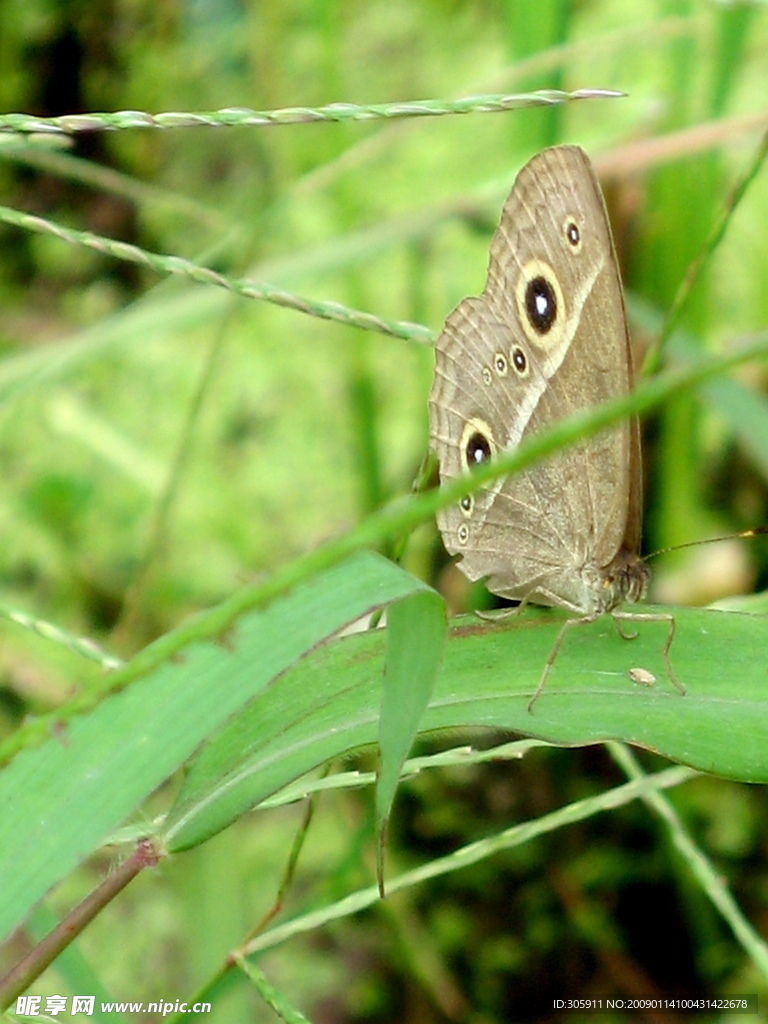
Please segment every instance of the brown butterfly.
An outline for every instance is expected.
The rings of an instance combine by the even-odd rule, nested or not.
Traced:
[[[633,386],[633,366],[620,276],[604,200],[591,162],[579,147],[561,146],[540,152],[518,174],[491,244],[487,284],[481,296],[464,299],[451,313],[436,344],[435,376],[429,400],[431,443],[439,461],[441,482],[453,480],[568,415],[629,392]],[[643,598],[651,575],[640,557],[642,484],[639,426],[634,417],[555,454],[519,474],[503,478],[438,513],[438,525],[448,552],[460,555],[459,567],[471,581],[486,577],[489,591],[507,598],[564,608],[576,616],[564,622],[529,706],[538,699],[568,628],[610,612],[622,637],[620,621],[664,621],[670,626],[663,652],[670,678],[681,691],[667,656],[675,629],[672,615],[621,611],[621,605]]]

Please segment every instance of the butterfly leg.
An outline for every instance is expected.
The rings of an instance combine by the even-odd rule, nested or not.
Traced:
[[[481,620],[488,622],[494,622],[503,621],[518,616],[525,605],[521,603],[520,605],[501,608],[502,609],[474,609],[474,615]]]
[[[543,691],[550,673],[567,632],[572,626],[587,624],[595,621],[596,615],[587,615],[577,618],[569,619],[564,622],[553,646],[544,668],[540,681],[537,688],[528,705],[528,711],[532,712],[533,707],[541,695]]]
[[[625,633],[622,629],[619,623],[619,617],[615,615],[612,615],[613,621],[616,627],[618,635],[623,639],[628,640],[632,640],[637,638],[639,634],[637,630],[631,633]]]
[[[611,613],[620,635],[628,639],[637,636],[636,631],[633,635],[624,634],[618,624],[619,619],[625,620],[668,623],[668,634],[662,650],[665,666],[669,679],[682,695],[686,695],[686,689],[678,680],[672,667],[669,652],[675,633],[676,624],[674,616],[669,613],[614,612]]]
[[[529,602],[531,595],[530,593],[524,596],[520,601],[518,605],[496,609],[487,610],[481,609],[475,609],[474,614],[482,620],[491,622],[500,621],[520,615]]]

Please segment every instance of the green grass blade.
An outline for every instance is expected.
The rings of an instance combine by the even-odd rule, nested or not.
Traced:
[[[425,586],[382,558],[364,553],[300,585],[264,608],[244,613],[219,637],[194,640],[87,714],[72,716],[63,728],[39,747],[22,751],[0,775],[0,877],[3,881],[0,905],[0,937],[16,926],[50,887],[60,880],[191,754],[197,746],[255,694],[327,636],[365,612]]]
[[[294,1007],[282,992],[275,987],[255,964],[248,962],[243,956],[236,956],[236,964],[250,980],[261,997],[280,1019],[287,1024],[311,1024],[310,1020]]]
[[[425,708],[429,700],[442,656],[446,637],[446,610],[442,598],[435,591],[414,594],[389,607],[388,617],[386,664],[379,732],[380,759],[376,793],[377,848],[380,884],[383,888],[383,850],[386,827],[403,765],[412,745]]]
[[[495,835],[471,842],[449,854],[437,857],[392,879],[387,887],[390,894],[409,889],[433,879],[446,876],[557,830],[607,810],[613,810],[641,797],[650,790],[671,788],[685,782],[690,776],[690,769],[674,766],[646,777],[628,782],[600,794],[573,802],[546,815],[514,825]],[[375,885],[351,893],[332,903],[276,925],[250,940],[243,950],[249,956],[271,948],[303,933],[313,931],[372,906],[380,897]]]

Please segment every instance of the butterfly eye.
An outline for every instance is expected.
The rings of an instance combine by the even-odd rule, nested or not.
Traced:
[[[529,323],[540,336],[549,332],[558,317],[558,304],[554,289],[548,280],[543,276],[539,275],[527,283],[525,295],[525,308]]]

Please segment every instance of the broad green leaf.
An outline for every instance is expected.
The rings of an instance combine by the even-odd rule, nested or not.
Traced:
[[[671,651],[673,667],[688,693],[682,697],[666,676],[661,649],[667,634],[666,624],[640,623],[638,639],[622,640],[608,617],[570,631],[560,651],[545,690],[532,712],[526,710],[563,621],[561,617],[530,615],[493,624],[470,617],[457,621],[451,631],[430,702],[421,719],[420,731],[483,727],[534,736],[565,745],[589,744],[612,738],[636,744],[697,768],[742,781],[768,782],[768,681],[765,652],[768,648],[768,618],[704,610],[674,609],[677,632]],[[206,805],[223,804],[230,815],[233,807],[253,806],[320,763],[377,742],[386,644],[383,630],[337,639],[317,649],[254,699],[237,720],[240,745],[247,741],[250,756],[232,767],[218,790],[198,789],[198,799]],[[182,849],[198,841],[197,822],[209,809],[195,806],[190,792],[184,818],[176,816],[164,839],[169,850]],[[628,677],[631,668],[643,668],[657,677],[654,686],[640,686]]]
[[[228,717],[324,638],[363,614],[425,586],[379,556],[365,552],[301,584],[267,606],[243,613],[222,636],[197,638],[97,706],[91,713],[69,717],[62,730],[38,747],[22,750],[0,775],[0,938],[17,925],[41,897],[114,829]]]
[[[287,700],[253,701],[223,726],[202,751],[191,768],[183,786],[166,820],[163,832],[163,845],[172,853],[198,844],[229,825],[264,796],[263,756],[265,750],[282,750],[282,740],[286,727],[314,710],[320,710],[329,700],[331,715],[341,712],[335,701],[338,695],[334,678],[319,680],[313,678],[308,687],[283,690],[281,679],[276,682],[276,689],[287,694]],[[411,592],[398,595],[389,604],[388,619],[395,622],[396,672],[395,687],[400,688],[407,662],[416,669],[409,679],[418,696],[410,693],[411,709],[398,720],[388,717],[387,736],[388,750],[397,742],[404,753],[393,767],[394,780],[413,741],[420,714],[427,702],[440,652],[440,636],[435,636],[435,606],[439,609],[442,637],[445,633],[445,614],[442,598],[423,583],[402,573],[410,583]],[[293,779],[327,758],[321,756],[307,763],[299,755]],[[334,718],[328,718],[320,728],[320,737],[332,737],[335,726]],[[330,743],[328,759],[346,750]],[[290,779],[282,777],[280,784],[266,783],[271,792]],[[376,631],[382,639],[391,635],[389,629]],[[290,775],[292,761],[289,751],[287,766]],[[415,644],[430,648],[421,653]],[[378,721],[379,707],[374,709],[374,719]],[[376,692],[382,693],[379,679]]]
[[[379,731],[379,765],[377,774],[376,807],[378,861],[380,885],[383,885],[383,848],[387,822],[398,783],[402,766],[411,748],[423,713],[431,694],[445,644],[446,626],[446,610],[442,598],[434,591],[413,594],[388,608],[386,662]]]

